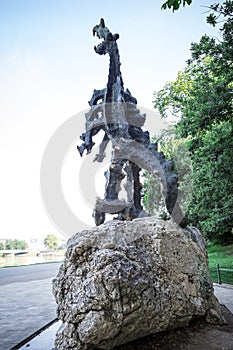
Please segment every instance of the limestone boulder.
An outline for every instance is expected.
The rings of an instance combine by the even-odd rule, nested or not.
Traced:
[[[78,233],[69,240],[66,256],[57,276],[53,281],[53,292],[56,299],[58,318],[64,322],[57,334],[55,344],[58,350],[85,349],[111,349],[118,345],[123,344],[135,339],[159,332],[187,326],[191,320],[202,318],[209,322],[216,323],[221,323],[221,316],[218,303],[213,293],[213,286],[208,273],[208,265],[204,241],[198,230],[193,228],[183,229],[175,223],[151,217],[122,222],[118,221],[112,221],[98,227]]]

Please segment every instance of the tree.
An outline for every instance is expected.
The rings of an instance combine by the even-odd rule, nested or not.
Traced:
[[[215,3],[209,6],[204,6],[209,9],[209,12],[212,11],[207,17],[206,19],[207,23],[211,24],[212,26],[216,26],[217,23],[221,22],[223,17],[228,17],[228,21],[223,21],[225,22],[224,25],[224,30],[226,30],[226,28],[231,26],[233,9],[233,1],[228,0],[223,3],[224,4],[219,3]],[[167,0],[166,2],[162,4],[161,9],[165,10],[168,9],[172,9],[173,12],[180,9],[181,5],[185,6],[187,5],[191,5],[192,1],[193,0]],[[229,21],[230,17],[231,21]]]
[[[14,248],[13,244],[13,240],[8,239],[7,241],[6,239],[5,245],[5,249],[8,250],[13,250]]]
[[[20,249],[18,250],[22,249],[23,250],[27,248],[27,244],[24,240],[20,240],[14,239],[13,242],[14,249]]]
[[[14,249],[26,249],[27,244],[26,243],[24,240],[16,240],[15,238],[14,243]]]
[[[233,110],[233,1],[227,1],[222,5],[211,5],[211,9],[217,13],[212,16],[212,25],[216,24],[221,16],[223,25],[220,30],[222,35],[221,42],[207,36],[203,36],[199,43],[191,43],[191,57],[183,71],[179,72],[176,81],[167,83],[163,89],[155,93],[155,106],[163,117],[171,115],[178,117],[175,129],[178,135],[186,140],[192,161],[193,171],[193,184],[194,188],[192,201],[189,207],[189,217],[192,224],[199,226],[207,238],[221,243],[225,243],[233,240],[232,230],[233,222],[232,201],[233,179],[231,165],[233,142],[233,131],[232,126]]]
[[[15,240],[9,239],[7,241],[6,239],[5,248],[7,250],[22,250],[26,249],[27,245],[27,243],[23,240],[13,239]]]
[[[0,242],[0,250],[4,250],[5,248],[5,247],[4,243]]]
[[[181,139],[178,135],[174,133],[174,129],[172,127],[162,131],[157,140],[153,140],[158,143],[159,147],[159,151],[162,151],[167,159],[172,161],[174,165],[174,172],[178,175],[179,189],[179,197],[178,199],[183,212],[186,213],[191,199],[193,175],[192,172],[192,166],[191,159],[189,153],[187,149],[187,143],[185,139]],[[144,181],[143,186],[144,190],[143,203],[145,208],[150,215],[156,215],[164,219],[168,219],[169,217],[161,192],[161,189],[159,183],[155,181],[154,177],[150,174],[148,172],[144,172]]]
[[[207,238],[218,243],[225,244],[233,240],[232,230],[233,222],[233,200],[232,193],[233,189],[232,162],[233,138],[233,130],[232,125],[228,122],[221,122],[223,123],[213,125],[211,129],[206,132],[201,139],[202,145],[196,148],[192,157],[195,168],[194,175],[194,189],[192,201],[189,207],[189,216],[194,224],[199,226]]]
[[[44,242],[45,247],[46,247],[51,250],[57,250],[58,248],[58,239],[56,235],[53,234],[49,234],[45,237]]]

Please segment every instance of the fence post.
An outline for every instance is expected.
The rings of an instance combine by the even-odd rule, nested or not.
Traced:
[[[218,284],[222,284],[220,273],[220,267],[218,263],[216,266],[217,270],[218,282]]]

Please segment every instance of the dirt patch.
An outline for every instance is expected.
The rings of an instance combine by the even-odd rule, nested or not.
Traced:
[[[117,350],[233,350],[233,316],[228,309],[221,305],[221,310],[226,322],[223,326],[215,326],[209,325],[201,321],[194,321],[189,327],[175,330],[174,331],[159,333],[155,335],[146,337],[115,348]]]

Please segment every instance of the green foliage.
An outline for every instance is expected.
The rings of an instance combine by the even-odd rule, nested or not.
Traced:
[[[190,5],[192,2],[192,0],[170,0],[166,1],[166,2],[162,4],[161,8],[164,10],[168,9],[172,9],[174,11],[179,9],[181,5],[185,6],[186,5]]]
[[[216,265],[219,264],[220,268],[232,269],[233,270],[233,245],[222,246],[216,245],[212,245],[206,250],[208,251],[209,267],[210,274],[213,281],[217,282],[218,280]],[[220,269],[220,271],[222,282],[228,283],[232,283],[233,285],[233,271],[222,271]]]
[[[18,249],[21,250],[21,249],[23,250],[27,248],[27,245],[25,241],[24,240],[20,240],[14,239],[15,240],[9,239],[10,240],[6,240],[5,244],[5,248],[2,249],[10,250],[14,250]]]
[[[209,12],[212,11],[207,17],[206,19],[207,23],[215,27],[218,23],[220,23],[224,22],[224,23],[221,29],[224,33],[224,35],[228,35],[229,39],[231,35],[233,19],[233,1],[229,0],[228,0],[223,3],[215,3],[209,6],[205,6],[208,8]],[[168,0],[162,4],[161,8],[162,10],[171,9],[173,12],[180,9],[181,6],[191,5],[192,1],[193,0]]]
[[[13,244],[13,240],[6,240],[5,245],[5,249],[8,250],[13,250],[14,249]]]
[[[167,159],[173,161],[174,167],[174,172],[178,175],[179,187],[179,202],[184,213],[187,211],[190,201],[192,193],[192,183],[193,179],[192,172],[192,164],[191,159],[189,153],[187,149],[187,141],[178,137],[175,133],[174,135],[174,131],[171,127],[171,129],[164,130],[156,141],[158,142],[159,146],[159,151],[162,151]],[[154,177],[147,172],[144,172],[144,182],[143,186],[144,188],[145,194],[143,198],[143,205],[150,215],[156,215],[164,219],[168,219],[169,218],[163,198],[161,192],[159,183],[155,181]]]
[[[165,204],[162,197],[160,187],[160,185],[149,172],[145,171],[143,174],[144,180],[143,184],[143,188],[145,193],[143,197],[143,204],[148,213],[152,216],[155,215],[159,216],[161,214],[165,213]]]
[[[45,237],[44,242],[45,247],[46,247],[51,250],[57,250],[58,248],[58,239],[56,235],[53,234],[49,234]]]
[[[223,24],[221,29],[222,42],[206,36],[202,37],[199,43],[192,43],[191,50],[191,57],[183,71],[179,72],[176,81],[167,83],[163,89],[155,93],[154,105],[159,111],[162,117],[173,116],[177,117],[177,123],[174,129],[177,134],[184,139],[189,150],[192,161],[193,175],[193,197],[188,208],[189,218],[192,224],[200,228],[204,235],[209,239],[222,244],[233,241],[232,229],[233,225],[233,199],[232,195],[233,189],[233,173],[231,169],[231,164],[233,145],[233,55],[233,26],[232,19],[233,1],[225,1],[223,5],[215,4],[210,9],[217,11],[215,20],[223,19]]]
[[[194,176],[194,189],[192,202],[189,208],[189,216],[195,225],[199,226],[201,230],[207,238],[220,243],[226,242],[226,240],[233,241],[233,236],[231,232],[233,220],[233,199],[232,194],[233,190],[232,161],[233,139],[232,125],[228,122],[223,122],[218,125],[212,125],[212,129],[206,132],[200,140],[199,145],[193,151],[193,162],[195,167]]]
[[[160,112],[161,116],[165,117],[172,115],[180,118],[179,125],[179,132],[182,137],[192,136],[196,138],[202,134],[204,130],[209,129],[214,122],[219,123],[224,120],[231,120],[233,111],[233,69],[229,70],[223,66],[224,63],[220,56],[212,57],[206,54],[202,59],[198,53],[202,45],[203,51],[206,50],[206,42],[212,44],[212,39],[209,40],[207,37],[203,37],[199,44],[192,44],[191,52],[193,52],[192,58],[189,62],[187,66],[183,71],[179,72],[176,81],[167,83],[163,89],[155,94],[155,98],[154,102],[156,107]]]
[[[0,250],[4,250],[5,249],[5,245],[1,242],[0,243]]]
[[[232,24],[233,14],[233,1],[228,1],[230,0],[226,1],[222,4],[220,3],[216,3],[212,4],[209,8],[210,10],[214,11],[207,16],[207,23],[214,26],[218,23],[222,21],[226,17],[228,18],[227,22],[225,22],[222,30],[227,31],[227,27]]]

